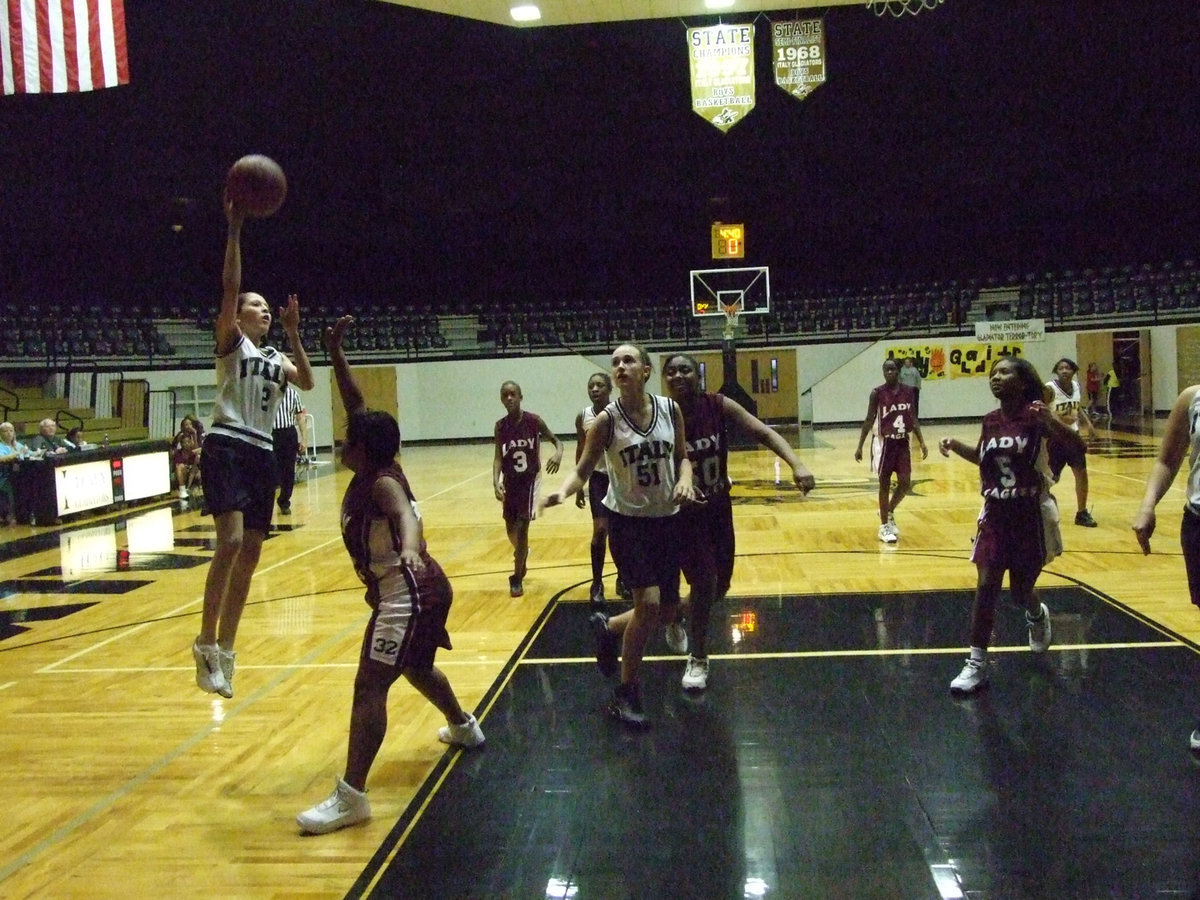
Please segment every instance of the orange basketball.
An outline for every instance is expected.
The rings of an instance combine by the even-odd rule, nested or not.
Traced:
[[[252,154],[238,159],[229,170],[226,182],[227,195],[233,204],[248,217],[267,217],[276,212],[284,202],[287,190],[286,177],[281,167],[272,159],[264,155]]]

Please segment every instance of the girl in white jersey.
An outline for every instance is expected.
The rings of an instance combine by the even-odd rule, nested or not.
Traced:
[[[1144,554],[1150,554],[1150,539],[1156,528],[1155,507],[1170,487],[1185,457],[1190,459],[1180,537],[1191,602],[1200,607],[1200,385],[1191,385],[1180,393],[1168,417],[1158,457],[1148,477],[1143,501],[1132,523],[1132,528]],[[1192,753],[1200,756],[1200,725],[1190,735],[1189,746]]]
[[[307,391],[315,385],[313,373],[299,337],[299,304],[294,294],[279,314],[296,362],[273,348],[260,346],[272,322],[270,307],[259,293],[241,293],[241,259],[240,234],[245,214],[225,198],[228,229],[223,269],[221,306],[215,323],[217,394],[212,423],[200,461],[208,512],[214,516],[218,542],[206,580],[200,632],[193,645],[197,685],[204,691],[231,698],[237,629],[272,516],[276,475],[271,432],[276,410],[288,381]]]
[[[1090,420],[1082,410],[1082,396],[1079,383],[1075,377],[1079,366],[1070,358],[1062,358],[1056,362],[1053,369],[1056,377],[1045,384],[1050,393],[1046,400],[1056,417],[1071,430],[1078,432],[1083,428],[1089,438],[1095,435]],[[1098,527],[1087,508],[1089,486],[1085,450],[1083,443],[1067,445],[1052,438],[1049,445],[1049,463],[1054,482],[1058,481],[1064,466],[1070,466],[1074,478],[1077,507],[1074,524],[1086,527]]]
[[[541,507],[556,506],[581,489],[603,454],[610,482],[603,502],[610,515],[610,550],[625,583],[633,592],[634,610],[613,628],[603,612],[592,613],[591,621],[597,640],[598,664],[605,675],[615,674],[617,666],[617,641],[621,641],[620,682],[606,712],[634,728],[647,725],[641,704],[638,677],[647,638],[660,619],[673,622],[679,600],[680,554],[678,530],[663,521],[677,514],[680,504],[695,501],[690,462],[687,458],[683,416],[676,402],[645,392],[652,368],[646,351],[634,344],[622,344],[613,352],[611,374],[620,397],[602,410],[588,431],[581,457],[558,491],[543,498]]]

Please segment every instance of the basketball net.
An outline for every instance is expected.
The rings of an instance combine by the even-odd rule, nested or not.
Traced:
[[[906,14],[916,15],[922,11],[934,9],[945,0],[868,0],[867,7],[880,17],[888,14],[898,18]]]
[[[742,309],[742,302],[736,302],[732,304],[722,304],[722,308],[727,321],[724,330],[724,338],[731,341],[734,337],[739,315]]]

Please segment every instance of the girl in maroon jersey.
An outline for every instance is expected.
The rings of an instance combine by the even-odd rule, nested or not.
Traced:
[[[680,520],[684,533],[682,571],[691,589],[688,600],[691,650],[682,679],[683,689],[697,691],[706,689],[708,673],[707,638],[711,606],[724,597],[730,587],[735,555],[735,536],[727,470],[728,452],[727,432],[739,429],[776,454],[791,469],[794,483],[804,495],[815,486],[814,478],[781,436],[731,398],[700,389],[698,364],[690,354],[676,353],[669,356],[663,369],[669,395],[680,407],[684,418],[687,452],[691,464],[696,494],[706,502],[681,509]],[[677,652],[688,652],[688,634],[681,629],[682,649]]]
[[[553,443],[556,451],[546,465],[546,471],[552,474],[558,471],[563,453],[563,444],[540,416],[522,409],[522,390],[515,381],[506,381],[501,385],[500,398],[507,414],[495,424],[493,475],[495,497],[502,502],[507,534],[514,548],[514,573],[509,579],[510,597],[522,597],[528,554],[528,533],[530,521],[535,517],[541,465],[540,458],[540,443],[543,438]]]
[[[1047,439],[1081,443],[1079,436],[1061,423],[1043,400],[1043,383],[1033,365],[1024,359],[1004,356],[993,365],[988,382],[1001,407],[984,416],[979,442],[972,446],[953,438],[944,438],[938,447],[944,457],[953,453],[979,466],[983,502],[972,558],[979,570],[970,623],[970,656],[960,674],[949,685],[953,693],[970,694],[988,685],[987,651],[1005,571],[1009,572],[1011,600],[1025,610],[1031,651],[1045,652],[1051,643],[1051,626],[1048,607],[1037,598],[1034,587],[1043,566],[1061,552],[1056,505],[1048,490],[1051,483],[1047,454]]]
[[[203,427],[197,418],[191,415],[185,415],[180,424],[180,430],[172,440],[172,459],[175,469],[179,498],[185,499],[189,498],[189,490],[199,478],[199,463],[203,438]]]
[[[929,455],[916,414],[916,397],[913,389],[899,382],[899,365],[895,359],[888,359],[883,364],[884,383],[871,391],[867,413],[860,431],[860,436],[854,459],[861,462],[865,438],[875,428],[880,447],[877,465],[879,483],[878,500],[881,523],[878,532],[879,541],[896,544],[899,534],[894,515],[896,508],[911,489],[911,464],[909,433],[914,434],[919,442],[923,459]],[[894,490],[891,483],[893,473],[897,477]]]
[[[368,820],[371,814],[364,784],[388,729],[387,699],[390,687],[401,675],[445,716],[447,724],[438,730],[439,741],[468,749],[483,745],[485,738],[475,716],[463,710],[445,674],[434,663],[438,648],[451,648],[446,623],[452,600],[451,582],[426,549],[419,512],[410,485],[396,458],[400,448],[399,423],[387,412],[368,411],[343,351],[343,336],[354,320],[345,315],[326,331],[326,344],[348,420],[342,458],[354,475],[347,489],[341,509],[342,536],[372,611],[364,636],[354,685],[346,767],[329,798],[297,816],[297,823],[305,833],[323,834]]]

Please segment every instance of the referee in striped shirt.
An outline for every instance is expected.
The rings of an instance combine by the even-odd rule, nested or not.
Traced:
[[[279,405],[272,431],[279,486],[278,504],[281,514],[291,513],[290,503],[295,483],[295,472],[298,455],[305,450],[301,436],[297,417],[305,412],[298,391],[289,383],[286,387],[282,400]]]

